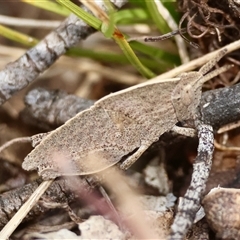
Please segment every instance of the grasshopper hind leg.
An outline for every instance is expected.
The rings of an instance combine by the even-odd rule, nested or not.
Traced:
[[[153,143],[151,143],[147,145],[141,145],[137,151],[135,152],[125,160],[124,161],[120,166],[121,169],[126,170],[134,164],[140,157],[150,146]]]

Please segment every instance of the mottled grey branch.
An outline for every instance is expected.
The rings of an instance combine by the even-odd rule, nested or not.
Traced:
[[[85,193],[91,191],[91,188],[85,179],[80,179],[68,177],[69,178],[55,180],[42,197],[44,199],[49,202],[60,203],[70,203],[74,201],[79,197],[77,193],[72,188],[78,186],[78,191],[81,192],[81,198],[83,198]],[[43,181],[39,179],[32,182],[22,187],[20,187],[14,190],[9,191],[0,195],[0,229],[4,227],[13,216],[19,209],[28,199],[41,183]],[[38,202],[24,220],[25,221],[29,220],[49,210]],[[77,186],[72,186],[74,182]]]
[[[0,105],[4,103],[7,100],[15,93],[27,86],[31,82],[36,79],[39,74],[44,72],[47,69],[62,55],[71,47],[77,44],[81,40],[85,39],[95,31],[92,27],[88,26],[84,21],[75,16],[76,15],[71,14],[60,26],[49,34],[41,41],[34,47],[29,50],[21,57],[14,62],[7,65],[0,73]],[[128,0],[115,0],[114,3],[119,7],[125,4]]]
[[[212,128],[217,129],[227,124],[240,120],[240,110],[239,106],[240,102],[240,84],[238,84],[233,86],[214,90],[203,93],[200,104],[198,108],[198,119],[199,119],[206,124],[198,124],[197,126],[199,139],[198,154],[193,165],[193,171],[191,183],[184,197],[180,199],[178,211],[171,229],[172,230],[170,239],[183,239],[188,229],[192,226],[196,213],[200,207],[200,202],[204,194],[205,188],[210,172],[212,162],[213,146],[214,136],[213,138]]]
[[[201,102],[199,106],[199,112],[201,116],[199,117],[207,124],[213,126],[213,129],[216,130],[225,125],[240,120],[240,83],[232,86],[204,92],[202,95]]]
[[[198,150],[198,154],[193,165],[193,172],[191,182],[189,187],[183,198],[180,198],[178,207],[178,211],[171,227],[171,232],[170,239],[172,240],[179,239],[183,239],[188,230],[192,225],[197,212],[200,207],[200,201],[205,190],[206,183],[208,179],[210,172],[212,163],[212,159],[214,147],[214,139],[213,130],[211,126],[203,124],[198,124],[197,126],[199,141]]]
[[[81,20],[74,15],[70,15],[57,29],[53,31],[34,47],[27,51],[24,55],[14,62],[7,65],[0,73],[0,104],[2,104],[8,99],[16,92],[22,89],[35,79],[39,74],[43,72],[51,66],[56,60],[58,58],[66,52],[68,48],[74,45],[94,32],[94,30]]]
[[[22,113],[21,112],[21,117],[25,123],[32,125],[37,126],[45,130],[53,129],[63,124],[78,113],[88,108],[95,103],[94,101],[81,98],[71,94],[67,94],[66,92],[58,90],[48,90],[41,88],[37,88],[28,92],[28,93],[25,97],[25,103],[26,107]]]

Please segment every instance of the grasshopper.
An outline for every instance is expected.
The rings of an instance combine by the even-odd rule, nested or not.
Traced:
[[[39,145],[28,154],[24,160],[22,167],[26,170],[32,170],[37,169],[39,174],[46,180],[51,179],[63,175],[86,175],[98,172],[117,164],[125,155],[129,157],[120,165],[122,169],[126,169],[134,163],[149,147],[152,143],[156,142],[163,133],[172,130],[188,135],[192,135],[192,129],[182,129],[176,126],[176,123],[195,119],[196,109],[200,103],[202,84],[205,82],[230,68],[230,65],[224,66],[212,72],[208,73],[213,66],[228,52],[226,48],[218,52],[216,57],[201,67],[198,72],[191,72],[185,73],[176,78],[168,79],[162,82],[156,78],[149,81],[106,96],[96,102],[93,106],[70,119],[65,124],[53,131],[43,138]],[[64,166],[61,166],[59,158],[64,160]]]

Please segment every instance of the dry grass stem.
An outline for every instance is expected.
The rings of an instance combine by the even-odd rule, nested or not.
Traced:
[[[19,18],[0,15],[0,24],[1,24],[18,27],[35,28],[46,29],[50,29],[57,28],[61,23],[61,21],[53,21],[45,20],[27,19]]]
[[[160,79],[164,80],[165,79],[174,77],[184,72],[188,72],[199,67],[203,65],[212,59],[221,51],[226,48],[228,53],[232,52],[240,48],[240,40],[238,40],[225,46],[213,52],[207,54],[202,57],[199,58],[191,61],[176,68],[171,70],[166,73],[162,74],[155,78]]]
[[[52,183],[55,180],[49,180],[41,183],[40,185],[31,196],[22,206],[19,210],[9,222],[5,226],[0,233],[0,239],[5,240],[7,240],[13,232],[18,226],[30,211],[34,206],[43,194]]]

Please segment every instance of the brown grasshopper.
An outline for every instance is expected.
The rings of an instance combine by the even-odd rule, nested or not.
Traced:
[[[180,121],[191,120],[195,118],[196,109],[200,102],[202,84],[217,75],[232,67],[228,65],[206,74],[226,53],[228,49],[222,49],[215,58],[207,63],[197,72],[191,72],[180,75],[180,82],[178,78],[168,79],[161,83],[157,78],[149,81],[106,96],[99,100],[90,108],[78,114],[63,125],[47,135],[33,151],[27,155],[22,165],[25,170],[32,170],[37,169],[39,174],[45,179],[52,179],[58,176],[65,175],[86,175],[98,172],[116,164],[125,156],[130,156],[121,164],[121,168],[125,169],[135,162],[152,143],[156,142],[163,133],[172,130],[192,135],[192,131],[183,131],[174,124]],[[58,159],[62,159],[65,162],[63,167]]]

